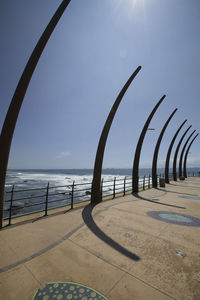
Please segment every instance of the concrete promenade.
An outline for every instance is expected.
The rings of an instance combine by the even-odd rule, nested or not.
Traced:
[[[21,225],[13,225],[0,231],[0,299],[4,300],[13,299],[32,299],[37,290],[44,288],[47,283],[56,282],[75,282],[91,288],[99,292],[109,300],[144,300],[148,299],[159,300],[175,299],[180,300],[200,300],[200,177],[194,177],[178,182],[172,182],[164,188],[152,189],[140,192],[137,196],[130,195],[103,202],[92,209],[90,205],[53,216],[42,218],[34,222],[27,222]],[[66,298],[60,294],[49,296],[44,294],[40,299],[46,300],[50,299],[97,299],[94,292],[92,298],[74,296],[66,291]]]

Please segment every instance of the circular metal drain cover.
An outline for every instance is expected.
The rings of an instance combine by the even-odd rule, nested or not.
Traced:
[[[178,250],[176,250],[175,254],[183,258],[184,258],[185,254],[182,252]]]
[[[124,236],[128,238],[132,237],[131,236],[131,234],[127,233],[125,233]]]
[[[172,212],[160,211],[149,211],[151,212],[147,212],[147,215],[158,220],[163,221],[169,223],[186,226],[196,226],[196,227],[200,226],[200,219],[187,215]]]
[[[38,289],[38,290],[33,298],[33,300],[52,300],[50,299],[61,300],[68,299],[75,300],[73,299],[80,300],[78,299],[85,300],[93,299],[102,300],[107,300],[107,298],[102,295],[98,292],[84,285],[71,282],[56,282],[52,283],[48,283],[43,289]]]

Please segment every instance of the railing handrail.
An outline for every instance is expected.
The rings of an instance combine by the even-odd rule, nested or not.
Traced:
[[[24,192],[38,190],[46,190],[46,187],[43,187],[39,188],[35,188],[25,189],[15,190],[15,194],[17,192]],[[57,186],[49,186],[49,190],[50,189],[65,188],[70,187],[74,184],[72,182],[72,184]],[[83,183],[75,183],[74,186],[90,185],[93,183],[91,182],[87,182]],[[116,178],[116,181],[122,181],[125,179],[123,178]],[[105,181],[104,179],[104,183],[113,182],[113,180],[107,180]],[[8,193],[8,194],[12,192],[12,190],[8,191],[5,192]],[[127,180],[131,180],[132,179],[127,177],[129,176],[126,176]],[[13,184],[8,184],[11,186],[13,186]]]
[[[30,212],[17,215],[18,217],[40,211],[44,211],[45,212],[44,216],[47,216],[49,210],[53,208],[57,208],[66,206],[71,204],[71,209],[73,209],[74,204],[75,200],[78,203],[85,201],[90,200],[91,194],[92,182],[77,183],[76,184],[74,180],[71,184],[55,186],[51,186],[49,182],[46,187],[37,188],[23,189],[17,190],[15,184],[9,186],[12,187],[10,191],[6,191],[6,194],[11,194],[10,199],[6,199],[4,203],[9,203],[9,208],[4,211],[9,211],[9,216],[4,218],[4,220],[9,220],[9,225],[11,225],[11,220],[14,215],[14,210],[19,209],[23,209],[40,206],[37,210]],[[113,179],[105,180],[102,176],[101,187],[101,198],[109,196],[112,198],[115,198],[117,194],[125,196],[126,192],[130,192],[132,189],[132,176],[125,176],[119,175],[120,179],[113,175]],[[138,181],[141,189],[144,190],[147,188],[151,188],[152,183],[152,179],[150,175],[145,175],[140,177]],[[27,197],[16,198],[14,197],[15,193],[24,192],[40,191],[42,190],[46,190],[45,194],[25,196]],[[20,202],[24,201],[29,201],[33,199],[38,199],[38,202],[22,203]],[[164,174],[160,173],[157,177],[158,182],[160,177],[164,177]],[[57,199],[51,199],[55,196],[59,197],[59,196],[63,195],[64,197]],[[66,203],[61,205],[57,205],[58,203],[63,201],[67,201]],[[199,177],[199,173],[194,173],[193,171],[193,176],[198,175]],[[66,188],[64,190],[55,191],[61,188]],[[56,204],[53,207],[48,205],[54,203]],[[188,171],[188,177],[192,174]],[[83,201],[79,201],[80,198],[83,198]],[[171,174],[169,172],[169,177]],[[85,186],[85,188],[81,187]],[[19,204],[17,205],[17,201]]]

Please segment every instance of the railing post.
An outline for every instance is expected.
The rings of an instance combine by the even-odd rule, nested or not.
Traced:
[[[10,203],[9,218],[9,224],[7,225],[11,225],[12,213],[12,207],[13,201],[14,189],[14,185],[12,186],[11,195]]]
[[[47,216],[48,208],[48,203],[49,189],[49,183],[48,181],[46,192],[46,196],[45,209],[45,215],[43,216]]]
[[[124,178],[124,192],[123,194],[125,197],[126,193],[126,175]]]
[[[150,190],[150,174],[148,177],[148,187]]]
[[[101,200],[102,202],[103,194],[103,179],[102,177],[101,184]]]
[[[74,199],[74,189],[75,181],[73,181],[71,195],[71,209],[73,209]]]
[[[91,189],[90,193],[91,195],[90,200],[90,204],[92,200],[92,192],[93,182],[93,178],[91,184]]]
[[[116,181],[116,177],[114,178],[113,189],[113,200],[115,197],[115,189]]]
[[[144,174],[143,181],[143,190],[145,190],[145,176]]]

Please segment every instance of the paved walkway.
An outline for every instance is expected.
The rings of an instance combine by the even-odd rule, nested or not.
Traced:
[[[187,299],[200,300],[200,178],[195,177],[179,182],[173,182],[165,188],[153,189],[141,192],[136,196],[130,195],[103,202],[92,209],[90,206],[73,210],[65,214],[43,218],[35,222],[31,222],[1,230],[0,235],[0,299],[32,299],[38,289],[38,299],[105,299],[103,296],[110,300],[136,300],[151,299],[156,300],[178,299],[182,300]],[[59,291],[52,291],[57,287],[64,290],[67,282],[79,283],[79,294],[76,293],[75,285],[71,287],[64,297]],[[42,290],[49,283],[55,283],[49,289],[50,296]],[[94,289],[88,297],[82,294],[85,286],[89,294],[89,288]],[[96,291],[102,295],[98,296]]]

